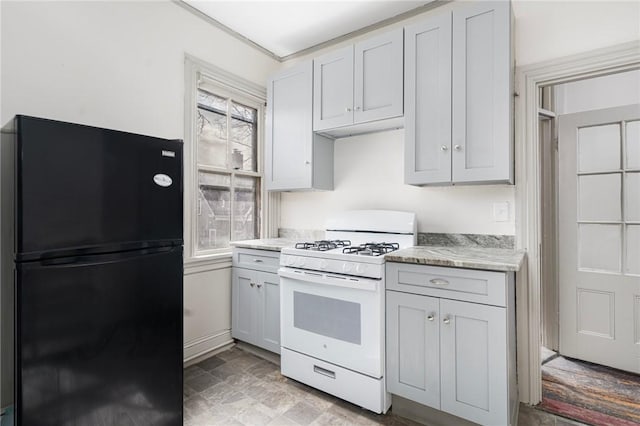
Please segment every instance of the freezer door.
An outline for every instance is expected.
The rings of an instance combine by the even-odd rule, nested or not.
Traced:
[[[16,210],[16,251],[18,260],[36,259],[54,252],[61,256],[66,253],[110,251],[156,245],[168,241],[175,241],[180,245],[183,237],[182,166],[182,142],[25,116],[17,116]]]
[[[46,262],[26,262],[17,265],[16,384],[16,412],[19,425],[27,426],[72,425],[76,426],[113,425],[182,425],[182,306],[183,288],[182,247],[115,254],[90,256],[75,259],[53,260]]]

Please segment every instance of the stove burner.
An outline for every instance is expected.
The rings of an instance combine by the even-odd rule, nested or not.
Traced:
[[[321,240],[311,243],[307,242],[301,243],[296,243],[295,248],[298,249],[310,250],[321,251],[325,251],[333,249],[340,247],[346,247],[351,245],[351,241],[347,240]]]
[[[351,247],[347,247],[343,249],[343,253],[347,254],[351,254],[373,256],[379,256],[399,249],[399,244],[395,243],[386,243],[370,243],[362,244],[358,246]]]

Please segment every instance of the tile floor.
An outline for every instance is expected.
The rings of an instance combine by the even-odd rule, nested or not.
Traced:
[[[233,348],[185,369],[184,374],[184,426],[206,426],[221,425],[251,426],[274,425],[282,426],[295,425],[385,425],[412,426],[416,423],[393,414],[378,415],[280,375],[278,366],[238,348]],[[580,424],[522,405],[518,426],[572,426]]]

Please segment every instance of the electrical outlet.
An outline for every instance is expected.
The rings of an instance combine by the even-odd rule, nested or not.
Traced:
[[[497,202],[493,204],[493,217],[495,222],[508,222],[510,217],[509,212],[509,202]]]

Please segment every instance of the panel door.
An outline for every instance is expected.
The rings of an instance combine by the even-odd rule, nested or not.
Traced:
[[[257,286],[260,282],[261,272],[240,268],[233,268],[232,281],[232,336],[240,340],[254,344],[258,343],[258,299]]]
[[[317,131],[345,126],[353,123],[354,69],[353,63],[354,57],[353,45],[326,54],[314,59],[313,64],[314,77],[313,82],[313,130]]]
[[[419,403],[438,409],[440,408],[440,363],[439,322],[439,299],[430,297],[391,291],[386,291],[386,334],[387,338],[386,349],[386,359],[387,391]]]
[[[446,183],[451,181],[451,29],[451,14],[441,14],[405,28],[405,183],[412,184]]]
[[[267,87],[267,107],[265,161],[265,185],[268,190],[278,190],[309,189],[312,184],[312,102],[313,89],[312,80],[313,67],[311,61],[307,61],[274,75],[269,79]]]
[[[507,331],[506,308],[442,299],[440,303],[441,348],[441,410],[474,422],[486,425],[509,425],[507,363]]]
[[[511,120],[512,116],[510,38],[510,2],[479,2],[454,10],[453,16],[453,182],[507,181],[511,180],[512,156]]]
[[[634,372],[640,374],[640,105],[621,107],[559,116],[559,282],[560,352],[564,355]]]
[[[261,273],[260,282],[256,285],[258,293],[259,307],[258,311],[260,315],[259,324],[260,328],[259,341],[258,346],[276,353],[280,353],[280,296],[279,275],[271,273]]]
[[[393,31],[366,40],[356,44],[354,48],[355,55],[354,62],[354,122],[358,123],[400,116],[403,112],[403,30],[400,28]]]

